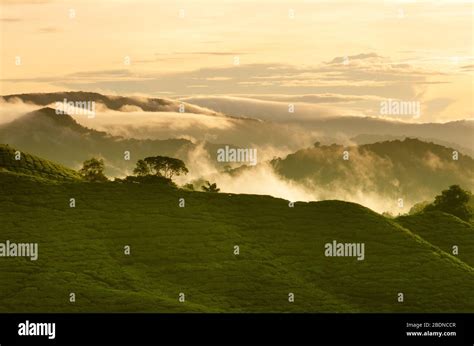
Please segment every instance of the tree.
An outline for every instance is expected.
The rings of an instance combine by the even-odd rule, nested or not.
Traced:
[[[206,192],[217,193],[220,191],[219,187],[218,189],[216,183],[211,184],[209,181],[206,181],[207,186],[205,185],[201,186],[202,190]]]
[[[184,184],[182,187],[183,189],[191,191],[194,191],[194,185],[191,183],[186,183],[188,184]]]
[[[382,214],[382,216],[387,217],[385,218],[393,219],[394,217],[394,216],[391,212],[387,211],[384,211]]]
[[[87,180],[93,182],[103,182],[108,181],[107,177],[103,173],[105,167],[103,159],[92,158],[83,162],[83,167],[79,171],[82,177]]]
[[[185,165],[183,161],[178,159],[162,156],[156,156],[152,157],[147,157],[143,160],[139,160],[137,163],[137,167],[134,169],[134,173],[140,176],[151,175],[162,176],[166,178],[171,179],[174,175],[178,176],[182,174],[186,174],[189,172]]]
[[[430,203],[427,201],[422,201],[424,202],[420,202],[413,205],[409,211],[408,214],[411,215],[417,214],[424,211],[424,210]]]
[[[146,162],[143,160],[139,160],[136,165],[136,167],[133,171],[134,174],[138,176],[145,176],[150,174],[150,169]]]
[[[471,193],[462,189],[459,185],[451,185],[448,190],[443,190],[441,194],[435,197],[435,201],[424,208],[425,211],[437,210],[445,212],[456,216],[463,220],[468,221],[472,218],[472,212],[468,205],[471,195]]]

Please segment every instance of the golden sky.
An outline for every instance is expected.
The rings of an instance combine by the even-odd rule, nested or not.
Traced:
[[[305,95],[324,94],[378,98],[416,99],[423,103],[425,112],[424,120],[441,121],[473,117],[473,1],[261,1],[198,0],[176,1],[45,1],[3,1],[0,6],[1,58],[0,71],[0,94],[68,90],[89,90],[112,94],[188,96],[199,95]]]

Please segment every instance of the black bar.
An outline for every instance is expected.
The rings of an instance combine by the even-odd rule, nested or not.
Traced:
[[[111,344],[115,345],[206,344],[280,344],[295,345],[299,344],[328,345],[474,345],[474,314],[128,314],[85,314],[0,314],[0,345],[70,345]],[[50,339],[46,336],[18,336],[19,324],[27,321],[38,323],[55,323],[55,339]],[[455,332],[457,336],[407,336],[407,332]],[[433,323],[446,323],[436,327]],[[422,325],[418,328],[414,327],[417,323]],[[429,327],[423,323],[430,323]]]

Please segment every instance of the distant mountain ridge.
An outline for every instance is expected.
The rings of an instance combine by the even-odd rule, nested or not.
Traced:
[[[45,107],[26,114],[7,124],[0,125],[0,143],[9,144],[35,154],[58,162],[69,167],[78,168],[86,160],[94,156],[103,158],[106,163],[105,173],[112,177],[124,176],[125,172],[131,173],[138,159],[150,156],[160,155],[174,157],[188,162],[190,153],[200,145],[184,138],[154,139],[139,139],[114,136],[106,132],[88,128],[80,124],[69,114],[56,114],[56,110],[49,107]],[[202,142],[203,148],[211,157],[216,157],[217,149],[223,145],[207,142]],[[130,152],[130,160],[124,160],[125,151]],[[216,161],[216,165],[223,166]]]
[[[325,119],[314,123],[314,129],[318,129],[324,132],[326,136],[331,136],[337,138],[339,134],[343,133],[350,138],[352,138],[362,134],[367,135],[386,136],[395,136],[413,138],[417,138],[424,141],[433,140],[443,145],[448,143],[455,144],[458,150],[462,151],[465,147],[471,153],[474,149],[474,143],[473,139],[474,133],[474,120],[461,120],[442,123],[411,123],[398,121],[394,121],[370,117],[357,117],[339,117],[331,119]],[[309,123],[307,128],[313,128]],[[463,152],[465,155],[469,152]]]
[[[20,128],[24,126],[28,123],[34,124],[35,126],[39,126],[47,124],[53,125],[64,128],[68,128],[73,131],[80,133],[97,134],[105,134],[105,132],[98,131],[93,129],[87,128],[80,124],[70,115],[66,113],[62,114],[58,114],[55,109],[49,107],[45,107],[33,112],[28,113],[22,117],[18,119],[14,120],[7,125],[11,129],[16,128]]]
[[[85,160],[95,156],[106,159],[106,173],[113,176],[121,176],[125,170],[132,170],[137,160],[146,156],[158,154],[180,158],[184,158],[189,150],[193,147],[193,143],[187,139],[145,140],[130,139],[109,135],[108,133],[84,127],[68,114],[56,114],[54,109],[46,107],[27,114],[9,123],[0,126],[0,143],[6,143],[58,162],[67,166],[78,168]],[[129,151],[131,155],[131,161],[124,160],[124,151]]]
[[[185,104],[187,111],[198,114],[217,115],[218,113],[205,108],[181,102],[158,98],[132,97],[105,95],[93,92],[72,91],[69,92],[35,93],[21,94],[15,94],[0,96],[0,100],[11,102],[19,100],[25,103],[30,103],[42,106],[46,106],[58,102],[68,101],[77,102],[92,101],[103,104],[109,109],[119,111],[127,111],[124,107],[129,106],[139,107],[146,112],[158,112],[165,111],[180,112],[180,104]]]
[[[380,142],[398,140],[402,141],[411,137],[402,135],[396,136],[392,135],[370,134],[361,134],[349,139],[358,145],[370,144]],[[452,142],[448,142],[434,138],[417,138],[420,140],[426,142],[430,142],[446,147],[452,148],[457,150],[474,158],[474,148],[470,148],[464,147],[456,143]]]
[[[142,128],[138,131],[131,130],[130,137],[141,138],[170,138],[185,137],[207,142],[211,137],[213,142],[230,144],[246,147],[250,145],[276,148],[280,150],[297,150],[317,140],[326,143],[323,138],[332,138],[334,143],[345,144],[352,138],[359,136],[380,136],[386,139],[390,137],[411,137],[455,148],[465,154],[473,156],[474,150],[473,140],[474,128],[474,120],[466,120],[441,123],[412,123],[377,117],[341,116],[321,117],[317,114],[299,120],[285,111],[285,117],[275,118],[273,113],[265,114],[264,120],[258,120],[250,116],[252,112],[240,114],[226,114],[198,105],[184,103],[186,115],[183,115],[183,126],[175,127],[173,123],[167,123],[166,127]],[[94,101],[109,109],[132,115],[134,111],[153,112],[162,112],[162,116],[169,112],[180,112],[182,101],[157,98],[114,96],[108,96],[97,93],[79,92],[67,92],[19,94],[0,96],[0,100],[13,103],[17,101],[40,106],[54,106],[54,102],[73,101]],[[217,126],[207,127],[212,121],[205,116],[213,116],[223,121]],[[186,125],[190,114],[200,115],[204,117],[191,117],[194,125],[202,124],[202,127]],[[114,127],[108,127],[107,131],[112,132]],[[208,130],[213,131],[210,137]],[[175,121],[181,121],[178,116]]]
[[[431,199],[440,191],[453,184],[458,184],[470,190],[474,189],[474,159],[461,153],[456,154],[454,149],[431,143],[424,142],[417,139],[406,138],[402,141],[397,140],[347,147],[335,144],[323,146],[316,143],[314,147],[300,150],[283,158],[274,159],[271,163],[275,171],[284,178],[304,184],[313,189],[321,190],[326,198],[331,198],[328,194],[332,191],[344,192],[348,195],[359,193],[370,195],[374,193],[392,200],[395,206],[399,198],[403,198],[405,203],[415,203],[425,199]],[[457,155],[457,160],[452,159]]]

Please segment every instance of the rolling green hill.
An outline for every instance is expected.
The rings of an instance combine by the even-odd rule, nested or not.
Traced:
[[[453,252],[453,246],[458,246],[459,250],[458,258],[474,268],[474,230],[472,224],[466,222],[452,215],[438,211],[429,211],[412,215],[397,217],[396,222],[409,229],[424,239],[437,246],[444,251],[450,254]]]
[[[186,191],[160,185],[146,184],[66,182],[58,184],[48,180],[32,180],[18,174],[0,174],[0,242],[38,242],[40,255],[37,261],[16,257],[0,257],[0,311],[64,311],[235,312],[474,312],[474,269],[464,262],[442,250],[443,244],[430,243],[416,234],[404,223],[399,224],[357,204],[338,201],[297,203],[290,208],[287,201],[267,196],[220,194]],[[325,244],[334,241],[364,243],[366,257],[360,261],[353,257],[325,257]],[[443,226],[447,233],[460,226],[456,219],[445,218]],[[180,291],[187,295],[184,304],[177,301]],[[76,303],[69,302],[70,292],[76,293]],[[288,301],[289,292],[296,294],[294,303]],[[404,302],[397,302],[398,293],[404,293]],[[125,255],[123,248],[131,246],[131,255]],[[240,255],[234,255],[234,245],[240,246]],[[70,198],[77,200],[75,208],[70,207]],[[184,198],[185,208],[179,207],[179,198]]]
[[[0,173],[7,173],[31,176],[38,178],[43,178],[51,180],[80,180],[81,178],[78,172],[55,163],[23,152],[19,152],[19,160],[16,159],[17,150],[7,145],[0,144]]]

